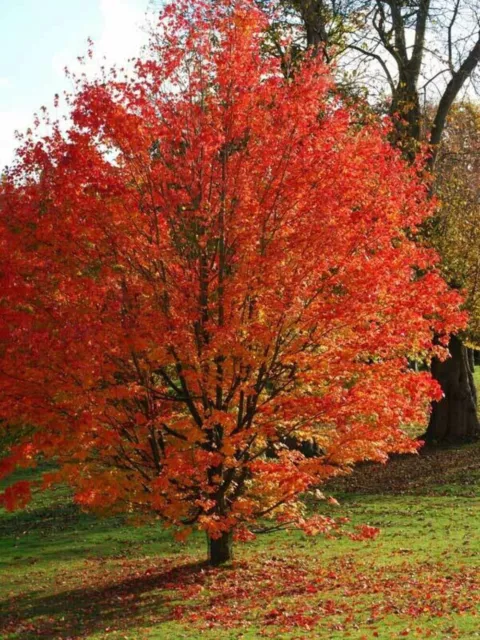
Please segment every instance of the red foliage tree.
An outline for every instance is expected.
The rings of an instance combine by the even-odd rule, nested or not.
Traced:
[[[429,375],[408,369],[407,356],[427,358],[441,349],[432,345],[432,333],[452,332],[462,321],[456,294],[449,292],[435,269],[436,255],[411,241],[416,228],[430,212],[423,187],[386,140],[381,124],[357,125],[354,113],[333,97],[331,80],[318,59],[306,59],[292,79],[284,80],[278,62],[261,54],[265,19],[249,1],[176,3],[166,9],[148,59],[137,61],[131,78],[114,73],[95,82],[81,80],[70,103],[72,124],[66,133],[53,123],[49,136],[27,138],[1,186],[1,383],[0,416],[10,424],[35,425],[35,435],[14,448],[1,465],[4,475],[16,465],[33,464],[40,453],[60,466],[48,481],[68,481],[75,489],[76,500],[86,508],[156,514],[181,531],[194,525],[208,533],[212,563],[229,559],[231,534],[248,535],[248,523],[273,516],[314,530],[323,524],[306,520],[299,495],[361,460],[385,460],[388,453],[416,450],[401,425],[425,419],[428,401],[438,392]],[[288,436],[315,442],[320,455],[310,459],[283,444]],[[9,509],[28,500],[28,483],[10,487],[1,498]]]

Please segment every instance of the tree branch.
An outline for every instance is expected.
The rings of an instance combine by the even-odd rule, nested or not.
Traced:
[[[453,75],[446,88],[440,100],[433,124],[431,130],[431,138],[432,152],[429,163],[431,169],[434,166],[438,152],[438,148],[443,132],[449,111],[459,92],[478,64],[480,60],[480,32],[479,32],[477,41],[459,68]]]

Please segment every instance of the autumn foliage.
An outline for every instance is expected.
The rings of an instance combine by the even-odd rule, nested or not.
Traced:
[[[0,463],[5,475],[16,465],[34,464],[39,454],[56,461],[59,469],[44,482],[69,481],[84,508],[159,516],[181,532],[198,526],[214,541],[233,531],[245,539],[254,521],[272,516],[312,532],[334,526],[328,518],[307,519],[298,496],[361,460],[385,460],[389,453],[416,450],[401,427],[425,419],[429,400],[439,392],[428,374],[409,370],[407,357],[429,359],[433,352],[432,335],[453,331],[463,322],[456,294],[449,292],[435,269],[436,255],[412,241],[418,226],[431,212],[423,187],[386,140],[385,124],[358,125],[354,109],[343,106],[320,59],[306,57],[293,78],[285,79],[278,61],[263,54],[262,41],[267,19],[248,1],[176,2],[164,11],[148,57],[137,61],[131,77],[115,72],[94,82],[80,79],[70,102],[72,123],[67,132],[53,123],[48,137],[27,136],[1,186],[1,311],[0,417],[12,425],[33,425],[36,432]],[[13,485],[1,498],[8,509],[26,500],[29,485]],[[310,459],[284,442],[290,437],[316,443],[319,455]]]

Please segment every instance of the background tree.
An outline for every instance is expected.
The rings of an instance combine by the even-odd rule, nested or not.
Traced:
[[[66,133],[55,123],[47,137],[26,139],[3,183],[0,245],[2,298],[1,313],[0,416],[12,425],[34,424],[35,434],[16,446],[0,464],[4,476],[16,465],[34,464],[38,453],[57,462],[60,471],[45,476],[45,483],[68,481],[74,488],[76,499],[84,508],[158,516],[184,534],[194,525],[207,533],[212,564],[230,559],[232,532],[245,538],[250,524],[267,516],[317,532],[334,525],[328,518],[306,519],[299,495],[362,460],[385,460],[389,453],[416,449],[401,427],[425,415],[427,401],[439,391],[429,375],[408,370],[407,356],[429,359],[443,350],[432,344],[432,333],[450,332],[462,323],[457,294],[449,291],[435,268],[436,254],[411,240],[431,209],[416,173],[387,142],[382,126],[355,127],[356,114],[328,95],[332,83],[319,58],[306,58],[292,79],[286,80],[276,59],[262,55],[266,17],[246,1],[210,4],[185,2],[167,6],[161,20],[163,36],[153,43],[150,58],[137,62],[131,79],[115,72],[94,82],[80,81],[71,102],[72,125]],[[321,454],[312,460],[281,445],[288,435],[313,440]],[[17,482],[1,498],[7,509],[27,502],[29,485]]]
[[[448,281],[467,292],[466,306],[470,315],[468,330],[463,336],[466,343],[475,346],[480,345],[480,177],[480,112],[477,104],[470,102],[464,102],[453,107],[446,122],[444,137],[439,149],[435,174],[435,190],[440,202],[437,214],[427,227],[427,235],[430,241],[441,253],[443,270]],[[473,351],[467,347],[461,351],[462,359],[454,358],[442,365],[439,374],[444,376],[443,385],[452,389],[438,405],[440,411],[451,415],[450,419],[442,419],[438,425],[431,422],[425,437],[446,440],[451,439],[451,434],[441,431],[448,425],[457,424],[454,437],[471,437],[476,421],[476,405],[470,403],[470,420],[466,411],[456,415],[458,403],[469,403],[471,397],[476,397],[473,375],[474,360]],[[464,386],[471,389],[467,397],[461,397]],[[452,337],[453,349],[459,349],[458,340]]]
[[[480,57],[480,3],[476,0],[281,0],[285,11],[281,23],[293,36],[294,52],[310,47],[326,52],[328,61],[333,59],[347,84],[368,86],[371,101],[385,104],[395,124],[393,143],[401,148],[407,158],[413,162],[423,142],[431,143],[428,169],[433,170],[448,115],[455,101],[468,86],[474,91],[475,85],[468,82],[474,79]],[[434,361],[433,373],[441,385],[449,406],[456,406],[454,411],[445,412],[443,405],[434,401],[426,437],[433,442],[473,439],[480,436],[480,424],[477,418],[475,394],[466,367],[468,354],[461,340],[453,337],[450,347],[451,361]],[[277,46],[288,59],[288,47]],[[428,120],[424,117],[426,105],[430,105]],[[278,30],[271,34],[274,41]],[[458,380],[453,385],[452,374]]]

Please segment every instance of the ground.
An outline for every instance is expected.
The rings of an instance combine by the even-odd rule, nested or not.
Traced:
[[[387,639],[407,637],[423,639],[480,638],[480,445],[473,445],[419,456],[398,457],[385,468],[366,464],[349,480],[328,489],[341,503],[337,507],[320,502],[320,511],[349,517],[353,524],[368,524],[382,529],[376,540],[356,541],[346,537],[330,540],[294,532],[258,536],[256,542],[237,545],[234,567],[214,571],[202,564],[206,543],[200,534],[185,544],[177,543],[159,524],[133,526],[120,517],[101,520],[78,511],[64,488],[37,495],[26,511],[0,515],[0,636],[3,640],[64,639],[191,639],[222,640],[267,638],[284,639]]]

